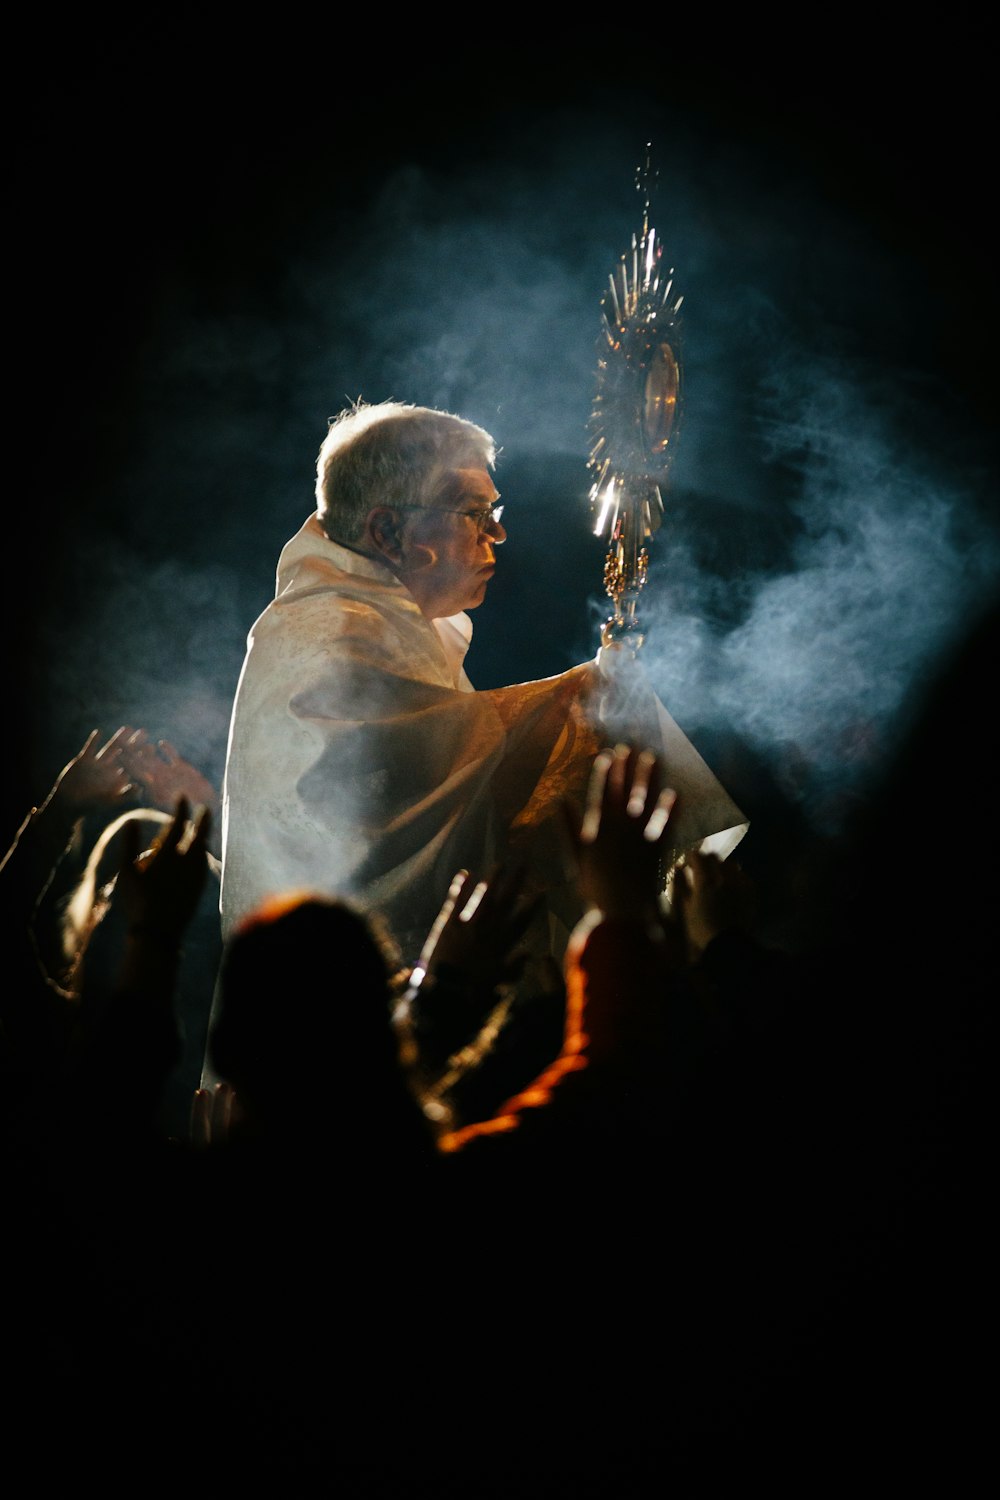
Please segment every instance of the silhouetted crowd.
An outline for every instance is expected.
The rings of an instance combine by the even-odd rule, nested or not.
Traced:
[[[218,794],[172,747],[132,728],[91,736],[12,836],[0,872],[6,976],[2,1017],[5,1146],[8,1478],[16,1487],[93,1480],[102,1493],[144,1495],[173,1483],[286,1495],[528,1497],[775,1494],[970,1493],[990,1452],[990,1015],[998,992],[992,798],[999,748],[987,691],[996,663],[997,617],[990,613],[915,691],[897,753],[814,883],[782,889],[810,942],[785,947],[762,934],[761,893],[737,860],[691,852],[663,883],[661,852],[674,802],[661,764],[640,746],[614,746],[596,756],[585,808],[567,811],[567,838],[588,910],[559,965],[529,962],[522,945],[534,914],[518,870],[461,871],[416,966],[404,967],[389,931],[345,902],[297,890],[263,905],[221,947],[210,979],[186,966],[193,932],[216,907]]]

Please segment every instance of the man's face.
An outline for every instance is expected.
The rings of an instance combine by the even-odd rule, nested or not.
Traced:
[[[481,605],[495,567],[495,547],[506,539],[506,529],[490,515],[500,497],[486,469],[457,469],[432,509],[407,508],[404,513],[404,557],[398,573],[429,619],[446,617]]]

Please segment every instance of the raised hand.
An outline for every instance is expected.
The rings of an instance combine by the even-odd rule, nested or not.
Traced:
[[[454,876],[447,898],[426,940],[411,980],[419,983],[424,973],[433,977],[446,967],[460,972],[469,986],[491,994],[500,985],[514,980],[524,967],[526,956],[517,946],[540,908],[542,897],[523,901],[524,875],[522,870],[499,869],[488,879],[474,880],[465,869]]]
[[[676,792],[662,784],[662,773],[658,757],[650,750],[621,745],[600,752],[594,761],[582,817],[577,821],[567,809],[575,844],[581,893],[589,904],[609,917],[658,918],[663,883],[662,864],[669,820],[676,801]]]
[[[115,889],[115,898],[126,919],[127,930],[134,935],[157,934],[163,937],[180,937],[192,919],[205,886],[208,871],[207,842],[211,826],[211,809],[202,808],[195,822],[190,824],[190,805],[185,797],[179,797],[173,818],[146,853],[140,856],[138,824],[134,820],[126,823],[122,831],[124,854]]]
[[[216,811],[219,799],[214,785],[166,740],[151,741],[146,730],[127,725],[119,727],[104,744],[99,744],[100,730],[92,730],[80,750],[62,769],[39,812],[58,810],[70,818],[126,803],[143,804],[171,813],[182,795],[191,807],[204,806]]]
[[[449,1058],[454,1066],[442,1077],[450,1083],[484,1054],[506,1016],[511,997],[503,989],[521,975],[528,955],[518,946],[542,906],[542,896],[527,900],[523,897],[524,875],[520,869],[499,869],[488,879],[476,880],[465,869],[457,873],[411,975],[409,989],[396,1016],[416,1047],[416,1065],[435,1073]],[[454,1056],[462,1048],[461,1062]]]
[[[173,811],[180,797],[184,797],[191,807],[203,806],[215,810],[218,804],[218,794],[212,783],[195,767],[181,756],[168,740],[151,741],[142,729],[129,732],[121,747],[121,761],[141,791],[145,803],[165,811]]]
[[[671,880],[671,910],[683,928],[690,958],[697,959],[712,939],[727,930],[749,931],[755,915],[757,894],[754,883],[734,860],[722,860],[715,854],[689,851]]]
[[[94,809],[114,807],[135,795],[139,787],[125,754],[127,744],[135,735],[145,733],[122,725],[103,745],[99,745],[100,730],[92,730],[81,748],[60,772],[43,806],[55,804],[70,814],[82,814]]]

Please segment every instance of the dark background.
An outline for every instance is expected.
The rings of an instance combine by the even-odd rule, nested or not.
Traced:
[[[950,20],[933,35],[870,33],[862,17],[839,11],[812,35],[728,21],[648,25],[641,16],[572,23],[541,41],[534,15],[333,18],[306,28],[279,21],[209,34],[167,19],[105,31],[73,22],[25,49],[11,222],[16,273],[9,284],[17,417],[8,431],[12,454],[8,564],[8,825],[41,796],[91,728],[133,724],[165,738],[220,783],[229,711],[249,626],[271,596],[277,552],[312,507],[313,463],[329,417],[356,396],[445,406],[479,421],[496,435],[509,538],[468,661],[478,687],[556,673],[593,653],[602,616],[602,545],[590,534],[586,462],[600,296],[642,215],[633,177],[650,141],[658,175],[651,214],[684,294],[685,400],[664,528],[655,540],[646,595],[646,665],[666,705],[747,802],[767,783],[817,826],[892,745],[900,706],[995,591],[999,550],[995,496],[996,327],[989,52],[983,33]]]

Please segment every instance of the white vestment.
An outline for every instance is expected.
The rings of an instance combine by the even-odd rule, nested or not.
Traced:
[[[223,937],[266,897],[298,889],[344,897],[366,911],[379,913],[410,963],[414,960],[459,868],[486,875],[497,860],[517,859],[568,930],[573,925],[575,893],[566,872],[562,800],[582,796],[602,734],[584,708],[602,681],[595,661],[550,678],[494,690],[474,691],[463,666],[473,628],[467,614],[429,622],[406,587],[382,564],[328,540],[314,514],[284,548],[278,563],[276,596],[252,627],[232,713],[223,790],[221,906]],[[666,781],[681,794],[671,842],[681,849],[715,836],[711,846],[727,854],[746,830],[747,821],[670,716],[656,703]]]

